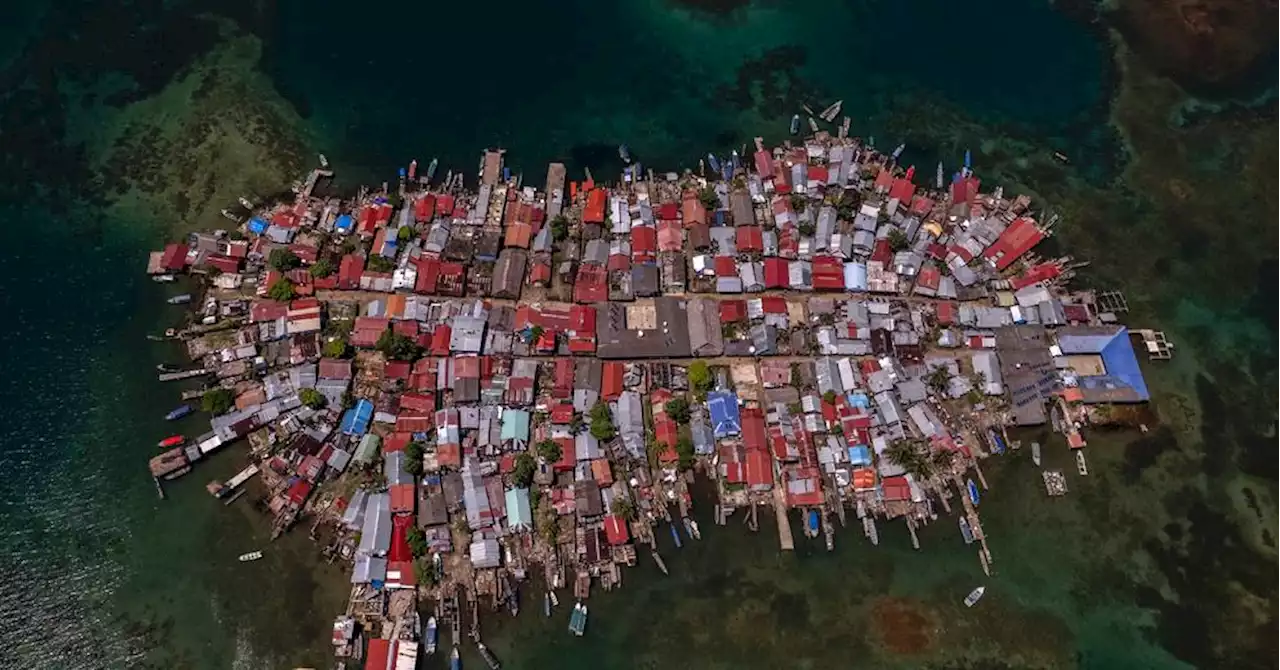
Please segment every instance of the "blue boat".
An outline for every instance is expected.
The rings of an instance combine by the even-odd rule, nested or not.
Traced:
[[[503,171],[503,181],[505,182],[510,180],[511,176],[511,172],[509,167],[504,166]]]
[[[892,153],[892,159],[896,161],[900,157],[901,153],[905,150],[905,143],[898,145]]]
[[[966,517],[962,515],[959,519],[959,527],[966,545],[970,544],[975,540],[970,523]]]
[[[405,179],[407,175],[407,172],[406,168],[402,167],[400,168],[399,169],[399,176],[401,180]]]
[[[989,428],[988,435],[993,447],[993,452],[997,454],[1003,454],[1006,450],[1006,446],[1000,434]]]
[[[807,530],[811,536],[816,536],[819,530],[820,518],[819,514],[817,510],[810,510],[807,519]]]
[[[798,134],[800,127],[801,119],[799,114],[795,114],[792,118],[790,124],[790,134],[794,135]]]
[[[707,154],[708,164],[711,168],[713,172],[717,173],[721,173],[721,166],[719,160],[712,153]]]
[[[674,524],[670,525],[670,531],[674,542],[677,548],[682,548],[682,543],[679,535]]]
[[[972,503],[976,505],[980,503],[980,497],[978,488],[971,478],[966,481],[968,493]]]
[[[426,175],[426,179],[429,183],[433,178],[438,166],[438,158],[433,158],[428,167]]]
[[[192,406],[185,404],[174,409],[165,415],[165,419],[171,421],[180,419],[188,415],[194,411]]]
[[[971,154],[970,150],[966,149],[964,157],[964,167],[966,170],[971,168]]]
[[[450,670],[461,670],[462,665],[458,648],[455,646],[452,651],[450,659]]]

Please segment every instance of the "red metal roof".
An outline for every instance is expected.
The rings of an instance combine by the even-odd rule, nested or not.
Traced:
[[[786,300],[780,296],[766,296],[761,298],[762,309],[765,314],[787,314],[787,309]]]
[[[605,361],[602,367],[602,374],[601,397],[606,400],[610,401],[615,400],[619,397],[623,389],[624,363],[617,361]]]
[[[338,282],[340,288],[349,289],[354,289],[359,288],[360,279],[364,269],[364,259],[357,255],[353,254],[349,254],[342,257],[339,265]]]
[[[188,248],[185,244],[172,243],[165,246],[161,258],[161,264],[164,269],[173,271],[182,270],[186,264],[186,257],[188,252]]]
[[[607,204],[607,192],[603,189],[593,189],[588,193],[587,202],[583,214],[583,222],[600,224],[604,222],[605,216],[605,208]]]
[[[950,301],[941,301],[936,304],[936,313],[939,324],[944,325],[951,325],[956,322],[957,314],[957,307],[955,303]]]
[[[418,259],[418,269],[414,292],[430,294],[437,292],[438,281],[440,270],[440,260],[423,256]]]
[[[350,379],[352,375],[352,368],[350,360],[330,358],[321,358],[319,361],[319,368],[318,377],[326,379]]]
[[[678,221],[680,216],[680,208],[678,204],[673,202],[668,202],[660,204],[655,213],[656,218],[660,220]]]
[[[411,364],[407,361],[388,361],[384,368],[384,376],[386,379],[399,380],[407,379],[411,370]]]
[[[934,201],[926,197],[917,195],[914,198],[910,208],[910,212],[918,217],[921,217],[931,212],[935,204]]]
[[[737,299],[719,301],[719,306],[720,322],[727,323],[747,320],[746,301]]]
[[[875,188],[880,189],[888,189],[892,187],[894,179],[890,171],[886,169],[882,169],[877,175],[874,184]]]
[[[953,203],[960,204],[966,204],[971,203],[979,193],[980,181],[976,176],[971,176],[952,183],[951,188],[951,195]]]
[[[883,496],[885,501],[904,501],[910,499],[910,485],[904,476],[895,476],[893,477],[887,477],[882,480]]]
[[[742,436],[742,442],[745,448],[749,450],[756,449],[767,450],[765,418],[763,411],[759,408],[743,408],[740,413]]]
[[[648,226],[637,226],[632,228],[630,233],[632,250],[633,254],[645,252],[652,253],[657,249],[657,232],[655,228]]]
[[[714,259],[714,268],[716,277],[723,277],[736,276],[738,272],[736,260],[732,257],[728,256],[716,256]]]
[[[824,184],[827,182],[829,175],[828,169],[824,166],[809,166],[807,173],[808,181],[816,181]]]
[[[604,302],[607,298],[607,291],[606,280],[607,272],[603,266],[588,264],[579,268],[574,287],[574,298],[576,302],[586,303]]]
[[[812,258],[812,273],[813,289],[818,290],[844,290],[843,263],[836,257],[823,255]]]
[[[782,288],[789,285],[788,266],[787,261],[781,258],[771,257],[763,260],[764,279],[765,289]]]
[[[217,268],[220,272],[233,274],[239,272],[241,259],[215,254],[207,257],[205,262],[211,266]]]
[[[626,521],[620,517],[611,514],[606,516],[604,525],[608,543],[611,545],[618,545],[625,544],[629,539],[629,535]]]
[[[430,431],[433,426],[433,420],[431,415],[402,415],[397,417],[395,427],[396,431],[407,433],[424,433]]]
[[[1021,275],[1012,279],[1011,283],[1013,288],[1016,290],[1044,281],[1048,281],[1057,277],[1061,274],[1062,268],[1056,263],[1048,262],[1039,264],[1031,268]]]
[[[706,209],[698,199],[697,195],[694,191],[689,191],[684,194],[682,205],[682,212],[683,224],[687,228],[694,224],[700,223],[705,224],[707,220],[707,214]]]
[[[889,192],[890,199],[897,199],[901,203],[905,204],[910,202],[914,194],[916,186],[907,179],[901,178],[895,180]]]
[[[763,250],[763,232],[761,227],[754,225],[747,225],[736,228],[736,246],[739,252],[759,252]]]
[[[553,424],[568,424],[572,422],[574,413],[573,404],[566,402],[561,402],[552,407],[550,414],[550,419]]]
[[[1004,270],[1018,258],[1040,242],[1044,237],[1044,233],[1036,225],[1034,220],[1026,218],[1018,218],[1002,233],[995,243],[988,247],[983,253],[983,257],[994,263],[997,270]]]
[[[754,153],[754,159],[756,171],[762,178],[769,179],[773,177],[773,161],[772,154],[764,148]]]
[[[393,485],[389,487],[390,499],[390,508],[392,512],[397,514],[404,513],[413,512],[416,497],[415,492],[415,485],[411,483]],[[391,551],[396,552],[396,543],[393,539]],[[412,520],[412,516],[405,515],[396,519],[403,518]],[[407,557],[403,559],[398,558],[392,560],[407,560]]]
[[[753,488],[763,488],[772,485],[773,481],[772,467],[769,453],[764,449],[748,449],[745,454],[743,466],[744,466],[746,483]]]
[[[365,670],[387,670],[389,661],[391,654],[391,640],[383,638],[370,638],[365,657]]]
[[[683,247],[683,234],[682,230],[677,222],[669,220],[660,220],[658,223],[657,234],[658,248],[662,251],[680,251]]]

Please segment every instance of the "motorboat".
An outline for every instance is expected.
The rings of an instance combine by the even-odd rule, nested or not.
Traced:
[[[1032,459],[1035,465],[1039,467],[1042,463],[1041,446],[1039,442],[1032,442],[1031,447]]]
[[[425,654],[428,655],[434,654],[437,648],[438,636],[438,626],[436,616],[432,616],[427,619],[425,642]]]
[[[182,445],[185,441],[185,437],[181,435],[174,435],[167,437],[158,442],[158,446],[161,448],[168,448]]]
[[[800,128],[801,118],[799,114],[795,114],[792,118],[790,124],[790,134],[794,135],[798,134]]]
[[[180,419],[188,415],[194,411],[193,406],[186,404],[184,404],[168,412],[165,417],[166,420],[171,421]]]
[[[968,594],[963,601],[966,607],[973,607],[983,596],[985,592],[985,586],[979,586]]]
[[[167,299],[167,302],[172,305],[177,305],[189,303],[192,298],[191,294],[178,294]]]
[[[626,144],[619,144],[618,149],[619,156],[625,163],[631,163],[631,157],[630,153],[629,148]]]
[[[252,552],[246,553],[239,556],[238,559],[241,562],[249,562],[258,560],[263,557],[263,551],[254,551]]]
[[[176,277],[171,274],[159,274],[152,277],[152,281],[159,283],[170,283],[176,281]]]

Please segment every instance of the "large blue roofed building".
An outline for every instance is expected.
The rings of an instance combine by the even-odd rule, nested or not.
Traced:
[[[360,399],[353,408],[349,409],[343,416],[340,426],[341,432],[348,435],[364,435],[368,430],[373,412],[373,403],[366,399]]]
[[[741,434],[741,424],[739,407],[737,398],[733,393],[721,391],[708,393],[707,402],[714,434],[718,438]]]
[[[1126,328],[1122,326],[1065,327],[1057,332],[1057,347],[1076,376],[1077,384],[1084,403],[1131,403],[1148,401],[1150,396]]]

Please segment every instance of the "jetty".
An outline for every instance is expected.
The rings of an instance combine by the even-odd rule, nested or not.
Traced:
[[[212,374],[212,371],[204,368],[193,369],[174,372],[167,372],[158,374],[158,380],[164,382],[179,381],[208,375]]]

